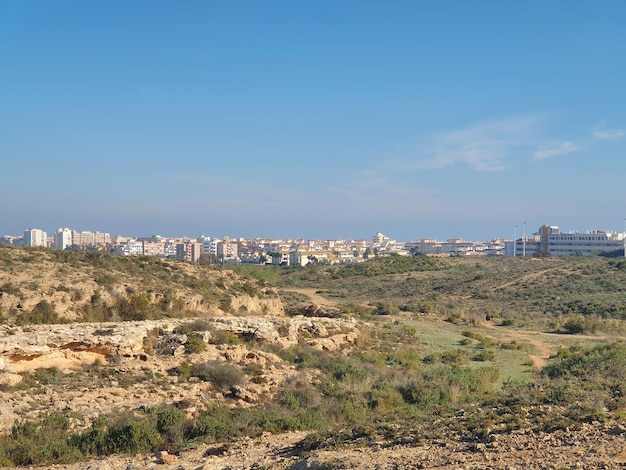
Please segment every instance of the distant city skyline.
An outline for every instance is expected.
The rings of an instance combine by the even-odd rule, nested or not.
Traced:
[[[543,224],[559,225],[563,230],[623,230],[626,207],[622,176],[626,173],[626,109],[623,98],[626,79],[626,3],[618,0],[503,3],[498,1],[384,2],[365,0],[298,2],[283,0],[226,2],[147,0],[79,1],[8,0],[0,3],[0,51],[4,60],[0,81],[0,233],[20,234],[27,226],[52,231],[60,226],[138,236],[213,236],[284,238],[367,238],[380,231],[399,241],[420,238],[482,240],[513,237],[514,225],[534,231]]]
[[[510,236],[488,236],[484,238],[472,238],[461,235],[440,237],[428,235],[420,235],[405,239],[396,237],[388,231],[380,230],[371,233],[353,237],[330,236],[320,237],[312,237],[304,235],[292,236],[273,236],[232,234],[212,232],[204,232],[196,234],[178,233],[167,233],[160,231],[148,234],[129,233],[128,231],[114,232],[100,228],[93,228],[58,226],[54,229],[49,229],[39,226],[29,226],[15,232],[2,232],[0,227],[0,236],[22,236],[26,230],[34,229],[41,230],[47,234],[48,238],[52,238],[57,230],[69,229],[70,232],[83,232],[105,233],[113,237],[120,236],[126,238],[147,238],[158,236],[165,238],[184,238],[195,239],[203,237],[225,238],[236,239],[242,238],[252,240],[256,238],[267,239],[296,240],[332,240],[336,239],[349,240],[371,240],[376,234],[381,233],[388,238],[400,242],[408,242],[416,240],[430,239],[442,241],[457,239],[475,242],[494,240],[507,240],[520,239],[525,235],[529,237],[540,232],[542,226],[546,225],[558,227],[562,233],[585,233],[597,230],[615,234],[620,233],[626,233],[626,218],[621,229],[612,229],[593,227],[589,227],[582,229],[574,229],[551,223],[540,224],[532,227],[528,223],[514,224]]]

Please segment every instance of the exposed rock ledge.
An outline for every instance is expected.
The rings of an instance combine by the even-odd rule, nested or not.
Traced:
[[[67,324],[16,326],[0,326],[0,371],[14,373],[53,365],[61,369],[70,369],[94,362],[97,358],[107,358],[111,356],[141,357],[146,354],[144,350],[144,340],[154,329],[172,333],[176,327],[192,322],[196,319],[167,319],[143,321],[110,323],[79,323]],[[348,342],[354,342],[358,337],[358,330],[354,321],[337,319],[300,317],[291,318],[277,317],[271,319],[259,317],[214,317],[201,319],[216,330],[229,331],[243,338],[287,346],[298,343],[299,338],[305,336],[312,347],[329,350],[336,349]]]

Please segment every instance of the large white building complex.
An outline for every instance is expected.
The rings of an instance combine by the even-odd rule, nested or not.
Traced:
[[[42,230],[33,228],[29,228],[24,231],[23,239],[25,246],[36,247],[47,247],[47,233]]]
[[[584,232],[576,232],[564,233],[556,226],[543,225],[540,229],[529,237],[525,236],[514,241],[506,243],[505,256],[583,256],[605,252],[624,250],[626,233],[616,233],[597,230],[591,230]]]

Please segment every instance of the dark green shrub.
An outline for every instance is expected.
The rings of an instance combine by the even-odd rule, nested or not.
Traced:
[[[220,300],[219,304],[220,308],[223,312],[227,313],[231,312],[232,304],[232,300],[230,296],[225,296]]]
[[[168,433],[175,427],[180,427],[185,421],[185,416],[183,412],[177,408],[171,407],[162,407],[152,411],[156,416],[156,427],[159,433],[164,434]]]
[[[189,329],[189,330],[194,332],[201,331],[210,331],[214,329],[213,325],[210,321],[202,319],[197,319],[192,322],[191,322],[186,325]]]
[[[215,345],[224,344],[239,344],[241,341],[239,337],[235,334],[229,331],[219,330],[211,330],[211,338],[210,343]]]
[[[84,456],[76,447],[72,446],[68,437],[69,419],[61,413],[50,413],[37,423],[30,421],[17,421],[12,428],[11,434],[0,437],[0,463],[4,465],[22,466],[33,465],[66,464],[82,460]]]
[[[176,374],[186,379],[188,379],[191,374],[191,365],[186,361],[182,361],[175,369]]]
[[[112,275],[104,272],[101,272],[94,275],[94,281],[98,284],[104,288],[108,290],[113,288],[118,281],[118,279]]]
[[[392,411],[398,408],[403,402],[401,393],[389,383],[384,381],[378,381],[365,395],[369,408],[381,411]]]
[[[102,293],[97,289],[90,297],[89,301],[82,306],[82,313],[83,311],[82,321],[91,322],[99,322],[110,321],[113,317],[112,309],[103,298]]]
[[[89,430],[75,434],[70,437],[73,446],[81,450],[86,455],[106,455],[111,453],[111,447],[109,443],[109,437],[108,418],[104,416],[100,416],[94,420]]]
[[[122,320],[127,321],[144,320],[149,318],[149,308],[151,304],[149,295],[145,292],[135,292],[137,293],[132,293],[127,296],[119,296],[117,299],[116,309],[118,314]]]
[[[75,302],[81,301],[83,298],[83,292],[80,290],[75,288],[71,290],[71,300]]]
[[[127,420],[123,418],[120,422],[116,423],[109,429],[107,437],[107,449],[109,453],[146,453],[154,450],[161,443],[161,437],[159,433],[146,417],[134,417]]]
[[[244,373],[236,367],[227,363],[216,361],[210,361],[204,363],[194,364],[191,368],[191,374],[201,379],[201,380],[211,382],[216,389],[224,391],[229,390],[231,386],[243,384],[245,377]]]
[[[408,404],[417,405],[421,407],[433,406],[438,404],[447,396],[444,392],[440,390],[427,387],[425,384],[414,381],[397,388],[403,400]]]
[[[564,323],[563,328],[566,333],[571,334],[582,334],[585,330],[585,326],[584,319],[580,318],[578,319],[573,319],[568,321]]]
[[[199,335],[194,333],[190,333],[192,334],[187,335],[187,340],[184,344],[185,351],[188,353],[199,353],[206,350],[207,345]]]
[[[395,305],[390,303],[380,302],[376,304],[374,310],[371,312],[376,315],[397,315],[400,311],[397,305]]]
[[[351,304],[345,304],[340,307],[340,311],[345,314],[356,315],[366,317],[370,316],[372,313],[372,308],[366,306]]]
[[[0,292],[12,295],[19,296],[20,296],[21,292],[21,289],[17,286],[10,282],[6,282],[0,286]]]
[[[59,317],[55,310],[54,305],[46,300],[42,300],[29,312],[25,312],[19,315],[16,319],[16,324],[20,325],[31,324],[48,324],[59,323]]]
[[[60,381],[63,375],[57,367],[53,367],[49,368],[39,368],[34,371],[33,377],[36,381],[42,385],[58,384]]]
[[[477,361],[493,361],[495,358],[495,352],[492,350],[483,350],[481,351],[480,351],[472,357],[472,360]]]
[[[235,421],[234,413],[225,406],[220,404],[215,404],[204,413],[195,419],[187,432],[188,438],[209,437],[216,441],[220,441],[230,438],[237,437],[240,433]]]
[[[441,362],[445,364],[456,365],[461,365],[467,363],[468,359],[468,354],[466,351],[459,349],[449,350],[441,354]]]
[[[264,372],[264,368],[261,364],[253,362],[250,362],[245,365],[244,369],[243,369],[246,374],[252,376],[259,376],[263,374]]]

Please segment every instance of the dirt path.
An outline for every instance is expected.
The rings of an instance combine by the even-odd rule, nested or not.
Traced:
[[[536,368],[540,369],[546,366],[549,358],[558,352],[558,349],[564,345],[568,344],[568,340],[589,340],[603,342],[610,342],[615,341],[617,337],[608,335],[563,335],[552,333],[548,333],[537,331],[500,330],[499,338],[509,341],[519,341],[531,344],[539,352],[536,354],[527,354],[533,362]],[[496,328],[492,323],[484,323],[483,326],[489,329],[495,330]]]
[[[544,275],[549,272],[560,268],[551,268],[536,272],[531,273],[509,282],[504,283],[493,288],[494,291],[507,288],[520,283],[520,282],[531,281],[536,279]]]
[[[500,331],[501,335],[501,339],[505,339],[508,341],[525,342],[530,344],[538,350],[538,354],[530,354],[528,355],[537,369],[541,369],[547,365],[549,359],[553,353],[553,349],[556,349],[556,346],[551,345],[544,341],[540,338],[543,333],[535,331],[531,331],[527,332],[515,330],[506,330]],[[495,329],[496,327],[490,323],[486,323],[482,325],[489,329]]]
[[[282,289],[283,291],[288,292],[292,292],[300,294],[305,295],[309,298],[312,303],[317,305],[324,306],[329,306],[333,307],[337,305],[336,301],[326,298],[317,293],[317,289],[311,288],[291,288],[289,289]]]
[[[552,354],[552,350],[543,342],[535,337],[536,333],[529,334],[518,334],[518,332],[511,332],[510,337],[514,340],[520,339],[529,343],[539,350],[539,355],[529,354],[529,358],[533,361],[534,365],[537,369],[541,369],[547,365],[548,361]]]

